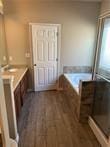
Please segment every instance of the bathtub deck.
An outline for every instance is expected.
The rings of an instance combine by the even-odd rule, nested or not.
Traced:
[[[20,119],[19,124],[20,142],[19,147],[100,147],[100,146],[91,130],[88,125],[89,124],[81,124],[76,121],[75,120],[70,106],[69,105],[68,100],[63,93],[64,92],[52,91],[48,91],[46,92],[30,93],[23,107],[22,111],[22,115]]]
[[[94,93],[94,89],[95,83],[94,81],[81,81],[79,85],[79,90],[78,90],[79,92],[76,91],[76,90],[68,78],[65,77],[65,75],[62,75],[61,80],[62,85],[63,89],[64,92],[66,97],[68,97],[68,101],[70,101],[71,109],[72,111],[73,109],[74,118],[75,118],[81,122],[84,123],[88,123],[88,117],[91,115],[93,102]]]

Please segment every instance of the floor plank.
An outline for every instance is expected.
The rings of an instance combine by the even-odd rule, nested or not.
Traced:
[[[72,113],[71,107],[69,107],[68,100],[68,98],[64,96],[63,92],[53,91],[48,91],[44,92],[30,93],[27,95],[27,99],[22,109],[22,113],[18,124],[19,132],[20,136],[19,147],[100,147],[100,146],[90,128],[87,124],[81,124],[77,122]]]

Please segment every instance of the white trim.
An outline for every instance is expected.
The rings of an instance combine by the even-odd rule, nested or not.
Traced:
[[[15,140],[17,143],[18,145],[19,141],[19,135],[18,132]]]
[[[97,42],[95,56],[94,70],[94,73],[93,78],[95,78],[96,68],[97,70],[97,65],[99,58],[100,51],[101,47],[101,44],[103,32],[103,29],[104,25],[103,27],[104,23],[104,19],[109,17],[110,19],[110,11],[108,11],[106,12],[101,15],[100,15],[99,19],[98,30]]]
[[[104,17],[109,17],[110,15],[110,11],[109,10],[105,12],[99,16],[99,19],[106,18]]]
[[[49,88],[45,87],[41,88],[37,87],[36,92],[39,91],[45,91],[52,90],[56,90],[58,88],[54,87],[47,87]]]
[[[18,144],[15,140],[11,139],[10,140],[10,147],[18,147]]]
[[[33,22],[29,23],[30,26],[35,25],[39,25],[52,26],[59,26],[57,27],[61,26],[61,24],[57,24],[45,23],[31,23]]]
[[[58,53],[57,57],[58,56],[57,68],[57,72],[58,82],[56,87],[57,91],[59,88],[59,83],[60,69],[60,57],[61,43],[61,24],[57,24],[43,23],[29,23],[29,31],[30,45],[30,51],[32,56],[31,61],[31,65],[33,69],[33,53],[32,44],[32,40],[31,36],[32,38],[32,33],[31,28],[32,30],[32,25],[39,25],[52,26],[56,26],[58,29],[58,48],[57,46],[58,52],[56,53]],[[34,88],[35,90],[35,87]]]
[[[110,147],[110,139],[107,139],[100,129],[99,128],[91,117],[89,117],[89,122],[88,120],[89,125],[91,128],[97,139],[101,145],[103,147]]]
[[[17,141],[19,138],[17,126],[16,116],[15,109],[14,95],[13,90],[13,82],[12,84],[13,77],[10,77],[10,79],[3,80],[4,82],[3,81],[4,87],[4,91],[5,93],[6,88],[5,90],[5,85],[7,85],[7,91],[6,92],[10,93],[9,94],[5,96],[5,100],[8,105],[7,104],[7,109],[6,109],[8,113],[7,115],[9,115],[9,113],[13,113],[11,115],[11,119],[10,121],[8,116],[8,122],[12,130],[13,135],[13,139],[15,139]],[[10,107],[12,108],[10,110],[9,106]],[[9,105],[10,103],[10,106]]]
[[[3,133],[2,132],[3,139],[2,137],[3,146],[6,147],[10,147],[10,143],[9,132],[8,121],[7,116],[6,105],[4,92],[3,83],[1,76],[1,70],[0,72],[0,88],[1,86],[0,91],[0,121],[1,129]]]
[[[94,72],[93,79],[95,76],[96,70],[97,68],[98,56],[100,48],[101,42],[100,43],[101,38],[102,28],[102,20],[99,19],[98,29],[97,40],[96,50],[95,55],[95,59],[94,68]]]

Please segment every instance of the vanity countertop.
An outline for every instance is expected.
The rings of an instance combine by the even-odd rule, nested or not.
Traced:
[[[29,69],[27,67],[23,67],[21,68],[16,68],[18,69],[14,72],[4,71],[2,74],[3,79],[14,79],[12,81],[13,91],[14,91],[23,77],[27,71]]]

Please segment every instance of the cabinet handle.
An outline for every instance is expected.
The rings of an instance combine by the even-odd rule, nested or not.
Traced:
[[[35,63],[34,66],[37,66]]]

